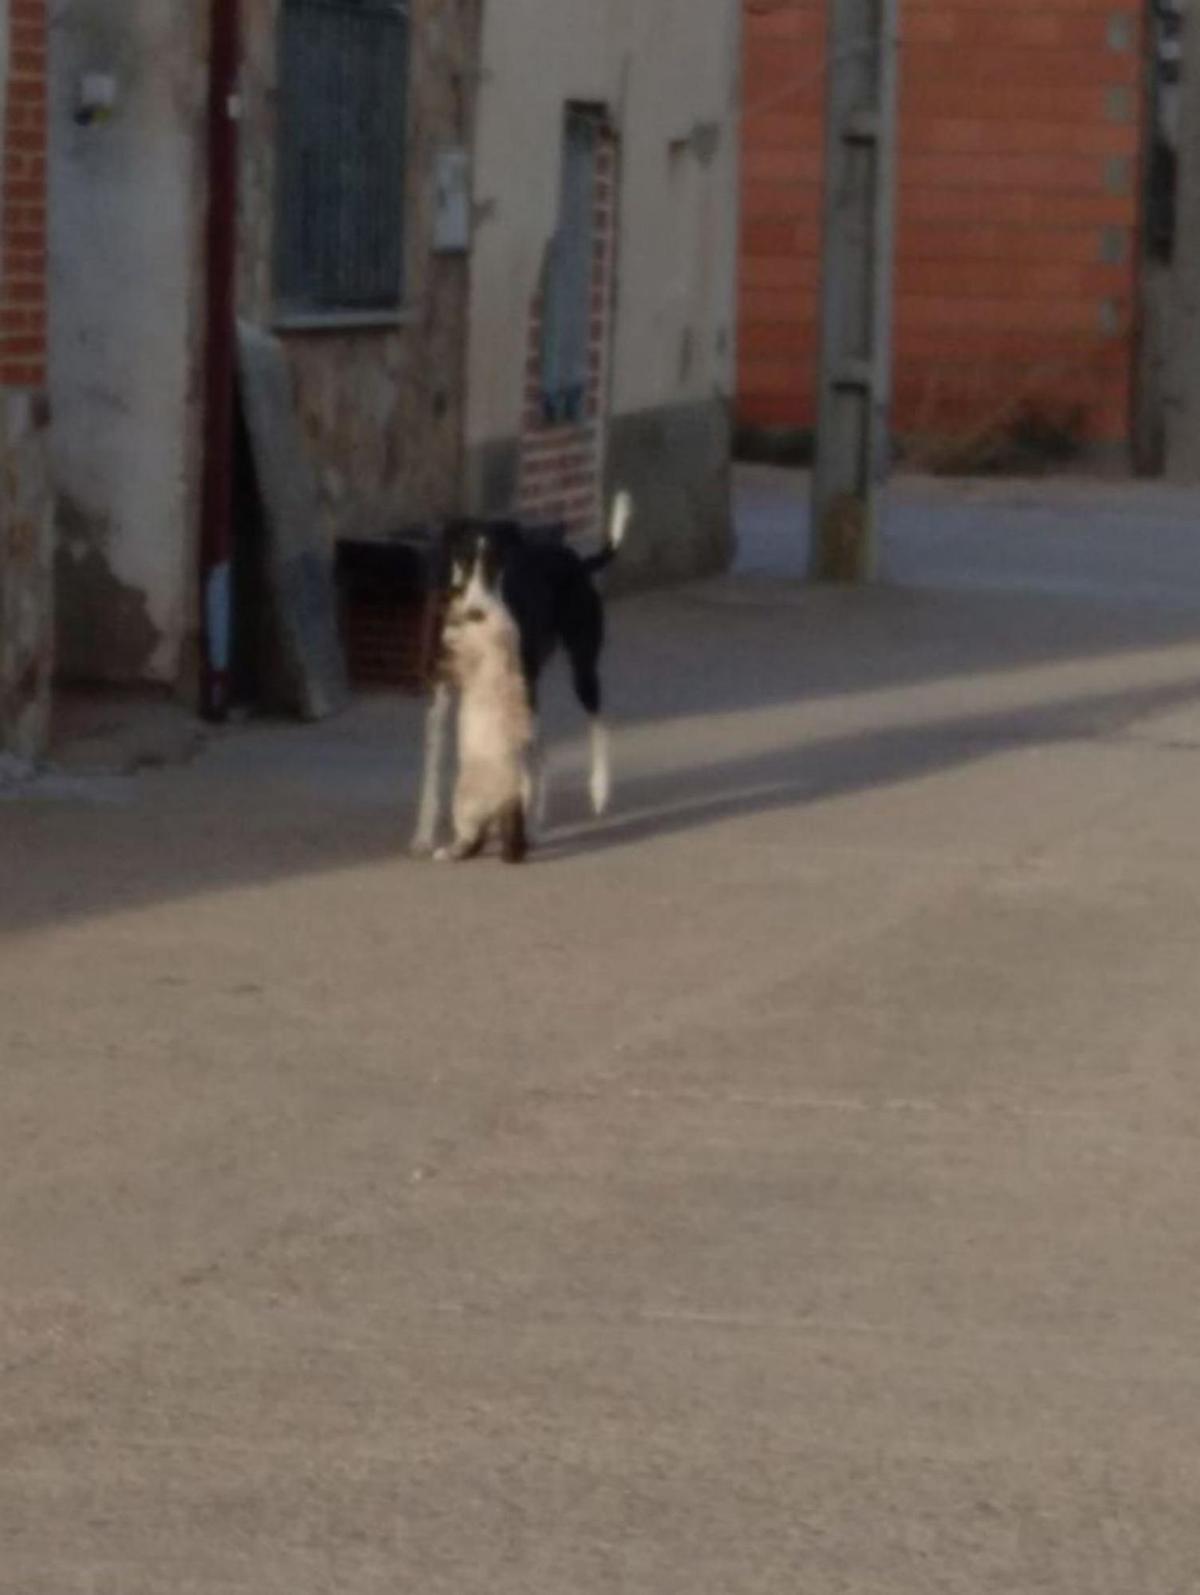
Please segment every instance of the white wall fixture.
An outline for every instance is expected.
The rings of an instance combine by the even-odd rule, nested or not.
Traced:
[[[87,72],[82,75],[79,81],[77,100],[76,121],[83,126],[89,126],[107,119],[113,114],[117,101],[117,82],[114,74],[101,72]]]
[[[467,153],[463,148],[445,148],[436,154],[434,163],[435,209],[433,247],[440,254],[466,253],[470,246],[470,171]]]

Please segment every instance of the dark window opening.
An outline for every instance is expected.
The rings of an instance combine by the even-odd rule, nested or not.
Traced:
[[[591,108],[569,107],[566,114],[558,224],[549,249],[543,306],[541,378],[543,415],[549,423],[576,424],[585,416],[589,379],[590,332],[594,273],[596,162],[602,126],[599,114]]]
[[[409,7],[394,0],[284,0],[281,27],[278,149],[277,299],[284,314],[394,311],[402,305],[404,290],[407,86],[409,54]]]

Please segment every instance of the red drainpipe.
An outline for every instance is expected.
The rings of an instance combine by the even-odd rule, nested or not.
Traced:
[[[220,721],[228,712],[232,634],[232,522],[236,371],[236,297],[238,150],[239,0],[211,0],[210,79],[208,122],[208,209],[206,255],[206,324],[201,545],[201,634],[203,641],[201,708],[206,718]]]

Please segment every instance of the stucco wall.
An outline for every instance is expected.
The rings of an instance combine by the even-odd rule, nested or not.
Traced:
[[[613,119],[619,146],[616,298],[606,439],[609,480],[634,478],[641,512],[624,569],[671,575],[720,563],[728,551],[727,418],[734,375],[737,172],[738,5],[735,0],[660,0],[652,6],[627,0],[509,0],[486,11],[475,169],[476,233],[472,270],[467,433],[470,496],[476,508],[499,511],[515,489],[514,453],[521,429],[529,313],[558,211],[564,106],[569,100],[604,105]]]
[[[194,379],[202,243],[205,95],[203,5],[165,5],[159,0],[51,0],[51,297],[53,320],[51,387],[54,410],[54,462],[63,500],[58,563],[60,676],[175,683],[192,617],[198,387]],[[80,77],[87,72],[111,73],[118,95],[112,117],[84,127],[75,122]]]

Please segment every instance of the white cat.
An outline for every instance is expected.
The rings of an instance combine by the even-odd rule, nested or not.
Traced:
[[[498,834],[503,859],[511,863],[521,862],[528,852],[527,813],[531,791],[529,756],[534,737],[534,722],[521,663],[518,631],[505,605],[491,596],[471,594],[468,601],[451,607],[442,636],[446,667],[459,695],[457,738],[458,768],[453,804],[454,842],[435,856],[443,862],[473,858],[483,849],[492,830]]]

